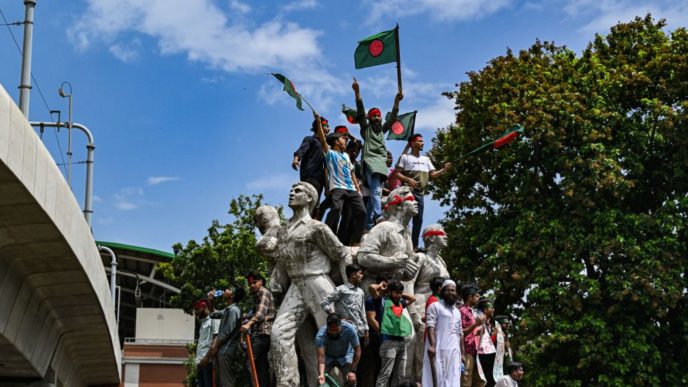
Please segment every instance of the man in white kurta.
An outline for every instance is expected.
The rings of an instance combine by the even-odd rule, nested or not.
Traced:
[[[422,386],[449,387],[459,387],[460,383],[463,342],[460,311],[455,307],[458,297],[455,283],[451,280],[446,280],[440,292],[441,301],[431,304],[426,313],[426,333],[422,380]]]

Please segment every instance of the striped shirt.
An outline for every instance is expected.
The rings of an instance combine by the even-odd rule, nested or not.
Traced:
[[[342,189],[350,191],[357,191],[352,177],[354,172],[354,167],[349,158],[348,154],[344,152],[339,152],[330,150],[325,154],[325,162],[327,167],[329,190]]]

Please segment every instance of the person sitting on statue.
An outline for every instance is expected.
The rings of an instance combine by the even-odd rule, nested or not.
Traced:
[[[354,173],[354,167],[345,151],[348,136],[342,133],[331,133],[325,139],[325,134],[319,124],[315,132],[320,140],[322,151],[325,157],[325,162],[327,169],[329,196],[333,202],[325,222],[338,237],[342,243],[353,245],[360,243],[366,213],[360,192],[359,185]],[[344,206],[348,207],[349,216],[347,220],[349,223],[340,229],[340,219]],[[314,113],[317,122],[319,117]]]
[[[271,282],[271,288],[277,291],[286,291],[285,295],[272,327],[271,344],[271,357],[278,387],[295,387],[299,385],[298,360],[295,345],[296,332],[311,315],[319,328],[326,323],[327,315],[318,304],[322,296],[331,293],[335,287],[329,275],[333,264],[338,264],[345,279],[344,266],[352,261],[348,248],[343,245],[326,225],[310,217],[310,213],[317,203],[318,199],[317,190],[307,182],[299,182],[291,188],[288,205],[293,211],[293,216],[281,227],[277,263],[272,278],[282,279],[281,283]],[[316,383],[318,374],[314,342],[315,328],[310,335],[310,348],[303,346],[304,342],[299,341],[302,356],[306,365],[309,383]]]
[[[413,134],[409,140],[411,150],[410,154],[402,154],[395,168],[396,176],[402,183],[412,188],[418,207],[418,214],[413,218],[412,229],[412,237],[413,245],[417,250],[423,220],[424,204],[424,197],[429,179],[435,179],[448,171],[451,167],[451,163],[446,163],[441,170],[436,170],[429,157],[419,154],[424,145],[423,135],[419,134]]]
[[[316,343],[318,355],[318,366],[319,370],[318,383],[322,386],[325,382],[325,372],[330,373],[333,368],[338,368],[344,376],[345,386],[356,386],[357,382],[356,374],[361,355],[361,347],[356,327],[348,321],[343,321],[340,315],[333,313],[328,316],[326,325],[321,327],[316,336]]]
[[[364,175],[371,194],[367,209],[367,218],[365,230],[371,230],[382,213],[381,199],[382,195],[382,184],[387,177],[388,171],[386,164],[387,154],[385,142],[385,135],[397,119],[399,103],[403,98],[403,93],[397,92],[391,114],[383,125],[381,111],[377,108],[371,108],[366,115],[365,108],[361,98],[359,85],[355,79],[352,85],[355,95],[357,111],[356,120],[360,124],[361,135],[364,142],[362,159],[364,168]]]

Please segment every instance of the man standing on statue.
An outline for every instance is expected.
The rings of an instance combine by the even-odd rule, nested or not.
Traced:
[[[387,156],[387,150],[385,144],[385,134],[397,119],[399,103],[403,98],[402,92],[397,93],[389,119],[383,125],[381,111],[377,108],[371,108],[366,115],[365,108],[360,95],[360,88],[355,78],[352,87],[355,93],[357,112],[356,119],[360,126],[361,134],[364,142],[362,158],[365,178],[370,190],[370,198],[367,208],[367,220],[365,229],[370,231],[382,214],[382,207],[381,203],[382,193],[382,183],[387,179],[388,169],[386,164]]]

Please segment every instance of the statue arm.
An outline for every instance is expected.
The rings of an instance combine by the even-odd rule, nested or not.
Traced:
[[[364,243],[359,250],[358,255],[358,263],[366,268],[377,270],[395,269],[399,269],[404,267],[409,258],[408,256],[402,253],[398,253],[392,256],[385,256],[379,253],[385,244],[387,244],[389,238],[386,231],[383,231],[379,228],[374,228],[366,239]]]
[[[322,223],[318,222],[317,226],[317,230],[315,234],[315,240],[316,244],[326,255],[332,262],[339,264],[341,271],[346,264],[353,262],[349,249],[341,243],[329,227]],[[342,272],[342,277],[345,282],[346,280],[346,276],[344,272]]]
[[[283,293],[288,288],[289,284],[289,278],[283,263],[279,259],[276,265],[270,276],[270,288],[271,292],[276,293]]]

